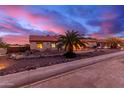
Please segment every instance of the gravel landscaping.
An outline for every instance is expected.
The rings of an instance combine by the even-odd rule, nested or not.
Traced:
[[[22,59],[16,60],[8,59],[5,57],[0,57],[0,65],[3,64],[7,64],[5,68],[0,70],[0,76],[1,76],[14,73],[20,72],[22,71],[35,69],[41,67],[43,67],[57,64],[69,62],[76,60],[81,59],[92,57],[106,54],[116,52],[121,50],[115,49],[103,49],[99,51],[88,52],[84,52],[84,53],[77,54],[77,57],[75,58],[70,59],[64,58],[64,57],[60,55],[48,57],[37,58],[29,59]]]

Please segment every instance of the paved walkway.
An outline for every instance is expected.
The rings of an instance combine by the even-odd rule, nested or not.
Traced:
[[[99,63],[94,64],[86,67],[82,67],[82,68],[65,73],[61,75],[52,77],[48,79],[36,82],[32,84],[25,86],[26,87],[37,87],[37,88],[41,87],[54,88],[52,87],[57,88],[55,87],[59,88],[64,87],[70,88],[75,87],[77,88],[82,87],[80,88],[87,87],[94,87],[92,88],[97,87],[124,87],[124,55],[120,56],[119,56],[109,59],[110,60],[105,60]]]

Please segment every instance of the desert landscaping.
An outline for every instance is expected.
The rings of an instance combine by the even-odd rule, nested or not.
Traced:
[[[65,57],[61,55],[49,56],[51,57],[45,56],[40,57],[42,58],[36,58],[24,59],[20,59],[14,60],[16,59],[10,59],[6,57],[0,57],[0,68],[1,66],[0,72],[0,76],[1,76],[5,75],[19,72],[27,70],[31,70],[41,67],[49,66],[57,64],[60,64],[73,61],[75,60],[84,59],[96,56],[107,54],[121,51],[118,49],[101,49],[97,51],[94,51],[94,50],[87,52],[87,51],[80,53],[77,54],[77,57],[73,58],[69,59],[71,58],[65,58]],[[43,54],[42,52],[41,54]]]

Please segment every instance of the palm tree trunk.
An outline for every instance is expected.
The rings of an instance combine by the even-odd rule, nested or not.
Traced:
[[[73,54],[73,47],[74,46],[70,45],[69,46],[68,52],[72,52]]]

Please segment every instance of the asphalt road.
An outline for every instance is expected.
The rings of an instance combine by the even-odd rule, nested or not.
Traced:
[[[124,89],[124,55],[120,56],[119,56],[109,59],[107,59],[101,62],[85,67],[80,68],[63,74],[49,78],[45,80],[39,81],[23,87],[27,87],[34,88],[32,87],[39,88],[100,88],[98,87],[102,88],[123,87]]]

